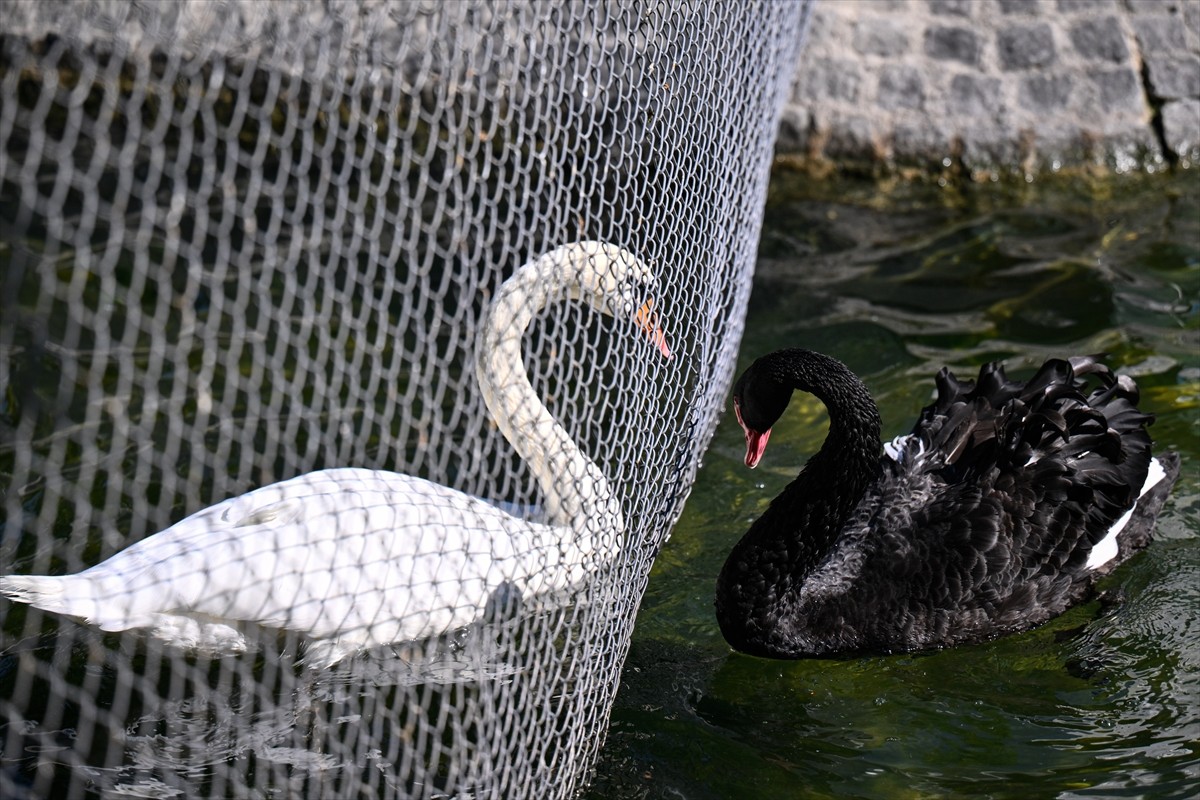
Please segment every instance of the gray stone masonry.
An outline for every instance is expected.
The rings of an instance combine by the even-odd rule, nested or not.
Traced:
[[[1119,170],[1157,167],[1169,161],[1200,165],[1200,0],[818,0],[776,146],[779,153],[843,160],[879,160],[920,165],[947,164],[959,159],[970,169],[1019,169],[1029,172],[1062,166],[1104,164]]]

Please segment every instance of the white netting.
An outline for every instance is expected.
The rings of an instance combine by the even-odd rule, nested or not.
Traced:
[[[441,577],[404,591],[433,593],[454,624],[434,638],[374,647],[317,670],[304,661],[320,643],[280,622],[240,627],[250,649],[234,655],[164,644],[143,630],[107,633],[74,618],[0,598],[0,795],[6,797],[568,797],[579,789],[602,741],[634,617],[653,558],[682,506],[728,385],[749,287],[774,130],[808,8],[796,3],[122,2],[5,2],[0,31],[0,575],[69,575],[94,565],[211,504],[318,469],[352,467],[403,472],[496,503],[432,540],[457,543],[424,566]],[[612,487],[603,501],[570,502],[595,482],[593,473],[538,449],[541,427],[521,428],[515,449],[490,419],[475,371],[477,349],[496,348],[512,325],[480,338],[489,305],[522,264],[581,239],[624,247],[601,266],[610,278],[645,263],[659,279],[652,291],[626,274],[608,317],[556,286],[516,344],[535,393]],[[220,553],[285,546],[272,532],[297,520],[336,531],[342,549],[302,551],[308,570],[349,558],[346,541],[371,553],[372,514],[405,504],[402,491],[378,494],[371,512],[325,503],[255,509]],[[497,557],[495,523],[564,537],[540,556],[543,569],[486,584],[486,598],[445,580],[465,559]],[[262,554],[190,577],[210,587],[261,589],[272,603],[297,587],[255,580],[272,560]],[[673,358],[627,318],[651,294]],[[107,584],[96,599],[100,616],[123,606],[123,584]],[[187,546],[200,550],[229,533],[214,522]],[[571,560],[572,580],[560,580],[554,564]],[[550,279],[527,281],[525,295],[537,295]],[[577,263],[597,270],[595,247]],[[563,485],[539,488],[556,469]],[[515,550],[535,540],[514,533]]]

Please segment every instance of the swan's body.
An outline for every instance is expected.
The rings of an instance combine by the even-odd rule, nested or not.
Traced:
[[[76,575],[0,577],[0,593],[36,607],[84,619],[105,631],[145,628],[168,643],[237,652],[246,648],[242,622],[299,631],[312,637],[305,656],[311,666],[329,665],[360,648],[436,636],[480,619],[492,599],[541,595],[575,586],[617,548],[624,526],[620,505],[599,469],[572,441],[533,392],[521,360],[521,339],[535,313],[558,295],[583,299],[607,314],[633,315],[667,357],[666,342],[637,293],[655,282],[649,270],[626,251],[607,244],[584,242],[561,247],[522,267],[497,293],[483,327],[476,370],[485,401],[505,436],[530,465],[546,497],[549,524],[528,523],[468,494],[418,478],[392,472],[347,468],[323,470],[276,483],[214,505]]]
[[[1153,418],[1137,410],[1137,388],[1128,377],[1117,378],[1093,358],[1048,361],[1028,383],[1010,382],[997,364],[984,365],[977,382],[959,382],[945,369],[938,376],[938,399],[924,410],[912,433],[895,441],[881,454],[879,414],[863,384],[838,361],[807,350],[784,350],[759,359],[736,383],[733,402],[747,439],[747,466],[757,465],[771,430],[795,388],[815,394],[829,409],[830,425],[826,443],[734,548],[719,577],[716,607],[721,630],[733,647],[752,654],[782,658],[921,650],[984,640],[1037,626],[1088,596],[1095,580],[1149,542],[1153,524],[1180,469],[1176,454],[1152,458],[1146,426]],[[1088,394],[1084,375],[1098,376],[1100,385]]]
[[[107,632],[146,627],[152,635],[176,645],[237,652],[246,648],[241,622],[305,632],[312,638],[305,657],[313,665],[331,664],[362,646],[427,638],[474,622],[501,586],[531,596],[581,581],[589,554],[575,546],[569,530],[521,521],[476,498],[420,478],[384,471],[342,468],[304,474],[216,504],[78,574],[58,577],[12,576],[0,580],[0,592],[49,611],[82,618]]]

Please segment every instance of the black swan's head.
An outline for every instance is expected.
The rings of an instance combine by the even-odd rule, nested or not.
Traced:
[[[773,426],[788,406],[793,390],[760,368],[761,359],[745,371],[736,382],[733,391],[733,405],[736,417],[745,434],[746,446],[745,465],[751,468],[756,467],[764,452]]]
[[[757,359],[736,381],[733,392],[735,414],[745,434],[747,447],[745,465],[754,468],[763,455],[773,426],[786,410],[794,390],[811,393],[824,403],[830,414],[830,434],[823,449],[830,447],[841,455],[850,454],[872,464],[878,460],[880,424],[878,411],[865,386],[844,364],[834,358],[804,349],[795,348],[776,351]]]

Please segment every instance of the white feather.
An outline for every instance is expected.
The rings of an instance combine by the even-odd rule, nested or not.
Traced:
[[[587,241],[562,247],[523,267],[498,291],[485,326],[477,372],[486,404],[507,438],[529,463],[547,499],[548,525],[522,520],[482,500],[419,478],[390,472],[343,468],[308,473],[216,504],[76,575],[0,577],[0,593],[43,609],[84,619],[105,631],[143,628],[172,644],[238,652],[246,649],[243,622],[304,632],[316,640],[305,655],[310,667],[329,665],[359,648],[436,636],[479,620],[494,592],[516,590],[525,598],[574,587],[614,552],[624,528],[620,505],[600,470],[581,452],[536,396],[520,361],[522,333],[557,286],[607,312],[630,305],[627,283],[652,283],[650,272],[624,249]]]
[[[1136,500],[1134,505],[1119,518],[1108,531],[1103,539],[1092,548],[1085,569],[1095,569],[1107,563],[1117,556],[1119,552],[1118,539],[1119,534],[1130,520],[1137,505]],[[1149,465],[1147,476],[1138,494],[1139,499],[1165,477],[1165,471],[1157,458],[1152,458]]]
[[[894,437],[891,441],[883,443],[883,447],[887,456],[898,463],[903,463],[905,459],[915,460],[921,457],[925,451],[923,442],[917,437],[911,434]],[[916,452],[909,452],[914,442],[916,446]]]

